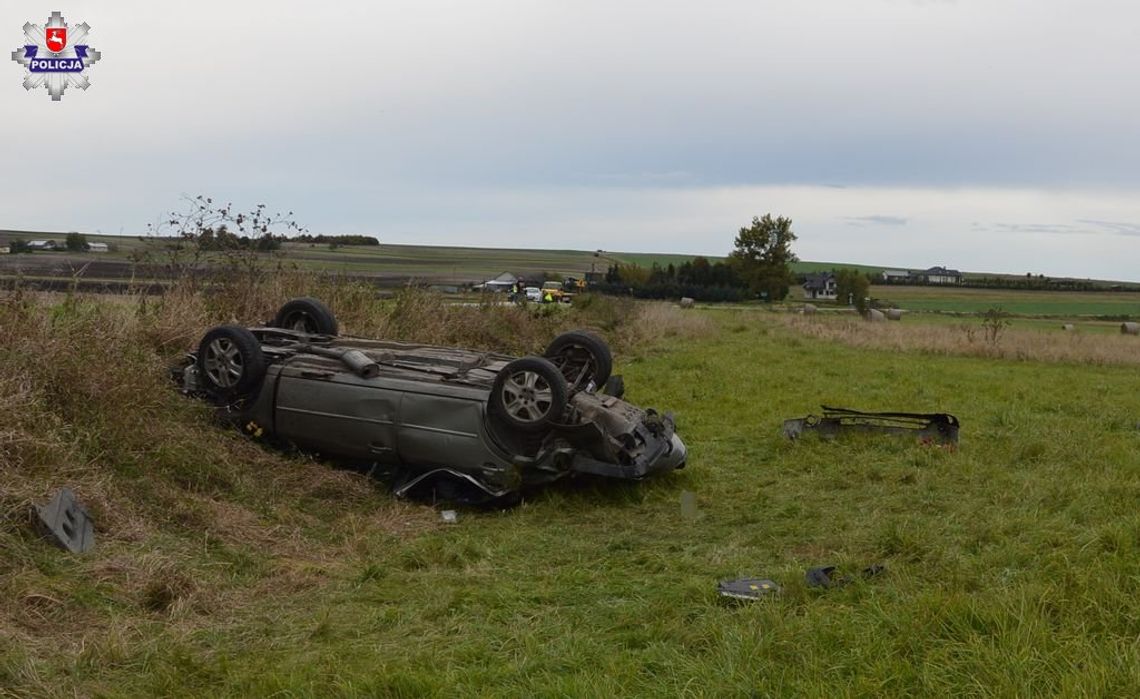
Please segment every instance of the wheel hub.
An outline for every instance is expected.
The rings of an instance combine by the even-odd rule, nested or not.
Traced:
[[[533,422],[542,419],[549,410],[552,398],[550,388],[539,375],[529,372],[521,372],[511,377],[503,386],[503,402],[508,412],[515,418],[529,422]]]
[[[243,366],[240,353],[236,345],[224,338],[218,338],[211,343],[207,351],[204,364],[206,372],[214,384],[223,388],[228,388],[236,384],[241,378],[243,371]]]

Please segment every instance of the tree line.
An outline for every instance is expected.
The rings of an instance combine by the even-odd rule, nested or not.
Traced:
[[[306,233],[292,236],[265,232],[258,236],[242,235],[235,234],[228,230],[227,226],[223,224],[215,228],[205,226],[193,234],[194,241],[200,249],[217,251],[234,250],[253,250],[264,252],[278,250],[284,242],[316,244],[326,244],[333,248],[341,246],[379,246],[379,240],[371,236],[359,235],[314,235]]]
[[[790,265],[798,260],[790,245],[797,238],[791,229],[791,219],[766,215],[762,217],[754,217],[750,226],[740,228],[734,242],[734,248],[725,261],[712,262],[699,256],[678,266],[671,264],[665,266],[655,263],[648,269],[635,264],[615,263],[607,269],[604,282],[595,283],[594,288],[603,293],[617,293],[655,299],[689,297],[699,301],[736,301],[759,298],[772,301],[782,300],[787,296],[790,286],[797,282]]]
[[[657,263],[648,268],[633,264],[615,263],[607,269],[604,282],[594,283],[593,288],[603,293],[626,294],[640,298],[659,299],[690,297],[700,301],[739,301],[750,296],[734,269],[724,262],[711,263],[706,257],[699,256],[678,266],[670,263],[664,267]]]
[[[315,235],[304,233],[288,239],[293,242],[316,244],[326,244],[338,246],[376,246],[380,245],[380,241],[376,238],[372,236],[362,235],[327,235],[321,234]]]

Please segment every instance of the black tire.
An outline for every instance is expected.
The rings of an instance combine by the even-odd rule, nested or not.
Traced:
[[[217,326],[206,333],[199,344],[196,362],[201,382],[205,391],[216,398],[230,400],[244,397],[254,392],[260,385],[266,373],[266,363],[260,344],[254,335],[247,328],[231,325]]]
[[[560,335],[553,340],[544,352],[544,356],[560,370],[571,391],[586,390],[592,382],[594,389],[603,386],[611,375],[613,366],[612,354],[604,341],[593,334],[582,331],[572,331]]]
[[[623,398],[625,389],[623,377],[620,375],[615,375],[609,377],[604,386],[603,391],[605,394],[619,399]]]
[[[338,324],[334,314],[324,303],[317,299],[309,297],[301,297],[286,302],[277,313],[271,327],[291,329],[313,334],[338,335]]]
[[[500,371],[492,387],[490,398],[490,408],[492,415],[509,427],[521,432],[530,433],[543,431],[562,417],[568,404],[568,387],[559,369],[546,359],[539,357],[527,357],[511,361]]]

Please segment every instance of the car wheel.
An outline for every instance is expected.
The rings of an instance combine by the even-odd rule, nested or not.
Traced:
[[[199,344],[196,361],[203,387],[210,394],[218,398],[231,399],[243,397],[253,392],[260,384],[266,372],[265,359],[259,342],[249,330],[239,326],[228,325],[215,327],[206,333]]]
[[[317,299],[309,297],[303,297],[290,300],[281,307],[272,323],[273,327],[284,328],[313,334],[338,335],[338,323],[332,311],[323,303]]]
[[[539,357],[527,357],[512,361],[500,371],[492,387],[490,406],[493,413],[509,426],[523,432],[539,432],[561,417],[568,405],[568,387],[559,369],[546,359]]]
[[[604,385],[611,375],[612,369],[612,355],[606,343],[595,335],[582,331],[572,331],[560,335],[553,340],[544,352],[544,356],[558,368],[572,391],[586,390]]]

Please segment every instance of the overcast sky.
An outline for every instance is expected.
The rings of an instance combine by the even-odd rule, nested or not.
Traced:
[[[139,233],[187,195],[206,194],[247,208],[257,203],[287,210],[314,232],[374,234],[384,242],[726,254],[739,227],[767,212],[793,218],[800,258],[915,268],[943,264],[959,269],[1140,280],[1140,4],[1113,0],[870,0],[722,1],[618,0],[200,1],[189,3],[74,0],[55,4],[5,2],[0,8],[0,120],[0,228]],[[88,70],[89,90],[69,89],[59,103],[21,86],[25,70],[7,56],[23,44],[23,23],[45,23],[52,9],[92,27],[88,42],[103,58]]]

